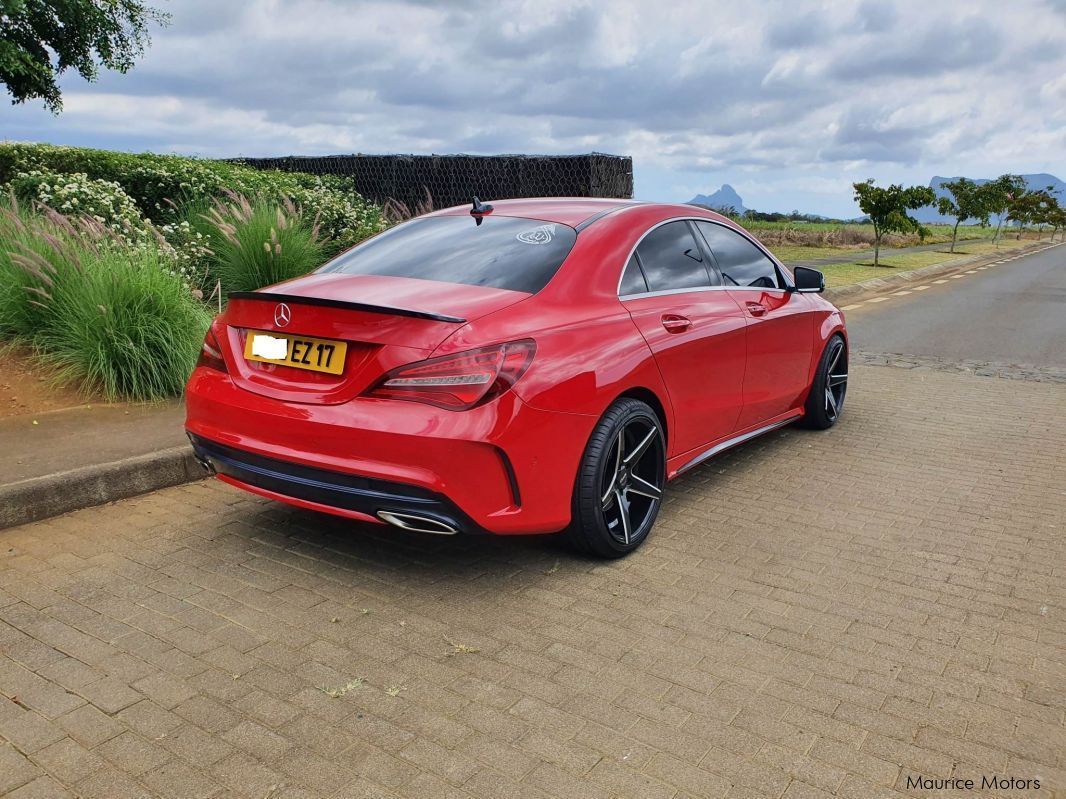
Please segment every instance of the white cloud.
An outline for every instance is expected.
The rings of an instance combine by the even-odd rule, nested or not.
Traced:
[[[307,154],[335,152],[572,152],[594,150],[633,154],[640,198],[683,200],[679,188],[732,184],[750,207],[852,213],[850,181],[866,177],[924,182],[933,174],[995,175],[1001,172],[1066,172],[1066,29],[1060,3],[1020,0],[1005,14],[1001,3],[985,0],[946,5],[915,1],[712,3],[701,0],[615,0],[612,4],[547,0],[420,2],[310,0],[173,0],[173,26],[157,33],[147,56],[127,75],[107,74],[94,86],[74,77],[63,80],[66,111],[56,119],[31,104],[0,109],[0,128],[7,137],[129,149],[170,150],[209,156]]]

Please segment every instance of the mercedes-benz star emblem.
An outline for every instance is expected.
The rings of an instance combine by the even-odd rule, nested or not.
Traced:
[[[274,318],[275,324],[279,327],[284,327],[291,321],[291,310],[288,305],[284,303],[280,303],[275,307],[274,314]]]

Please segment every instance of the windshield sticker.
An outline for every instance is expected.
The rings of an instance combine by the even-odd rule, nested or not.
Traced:
[[[524,231],[516,235],[516,239],[523,243],[533,245],[547,244],[551,242],[555,231],[555,224],[545,224],[531,230]]]

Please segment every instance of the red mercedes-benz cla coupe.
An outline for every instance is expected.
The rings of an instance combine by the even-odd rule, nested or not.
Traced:
[[[658,513],[667,481],[719,452],[799,419],[812,428],[830,428],[841,414],[847,385],[847,339],[842,312],[821,297],[825,281],[814,269],[787,270],[748,233],[720,215],[696,207],[599,199],[506,200],[443,210],[402,223],[340,254],[314,273],[255,292],[230,293],[227,310],[213,322],[187,389],[187,429],[197,456],[217,477],[240,488],[307,508],[426,533],[566,533],[575,544],[598,557],[625,556],[647,539]]]

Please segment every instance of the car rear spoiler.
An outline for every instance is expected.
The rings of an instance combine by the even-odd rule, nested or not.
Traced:
[[[466,323],[466,319],[448,315],[394,307],[322,298],[258,291],[239,291],[228,294],[229,299],[251,300],[300,304],[395,315],[452,323]]]

